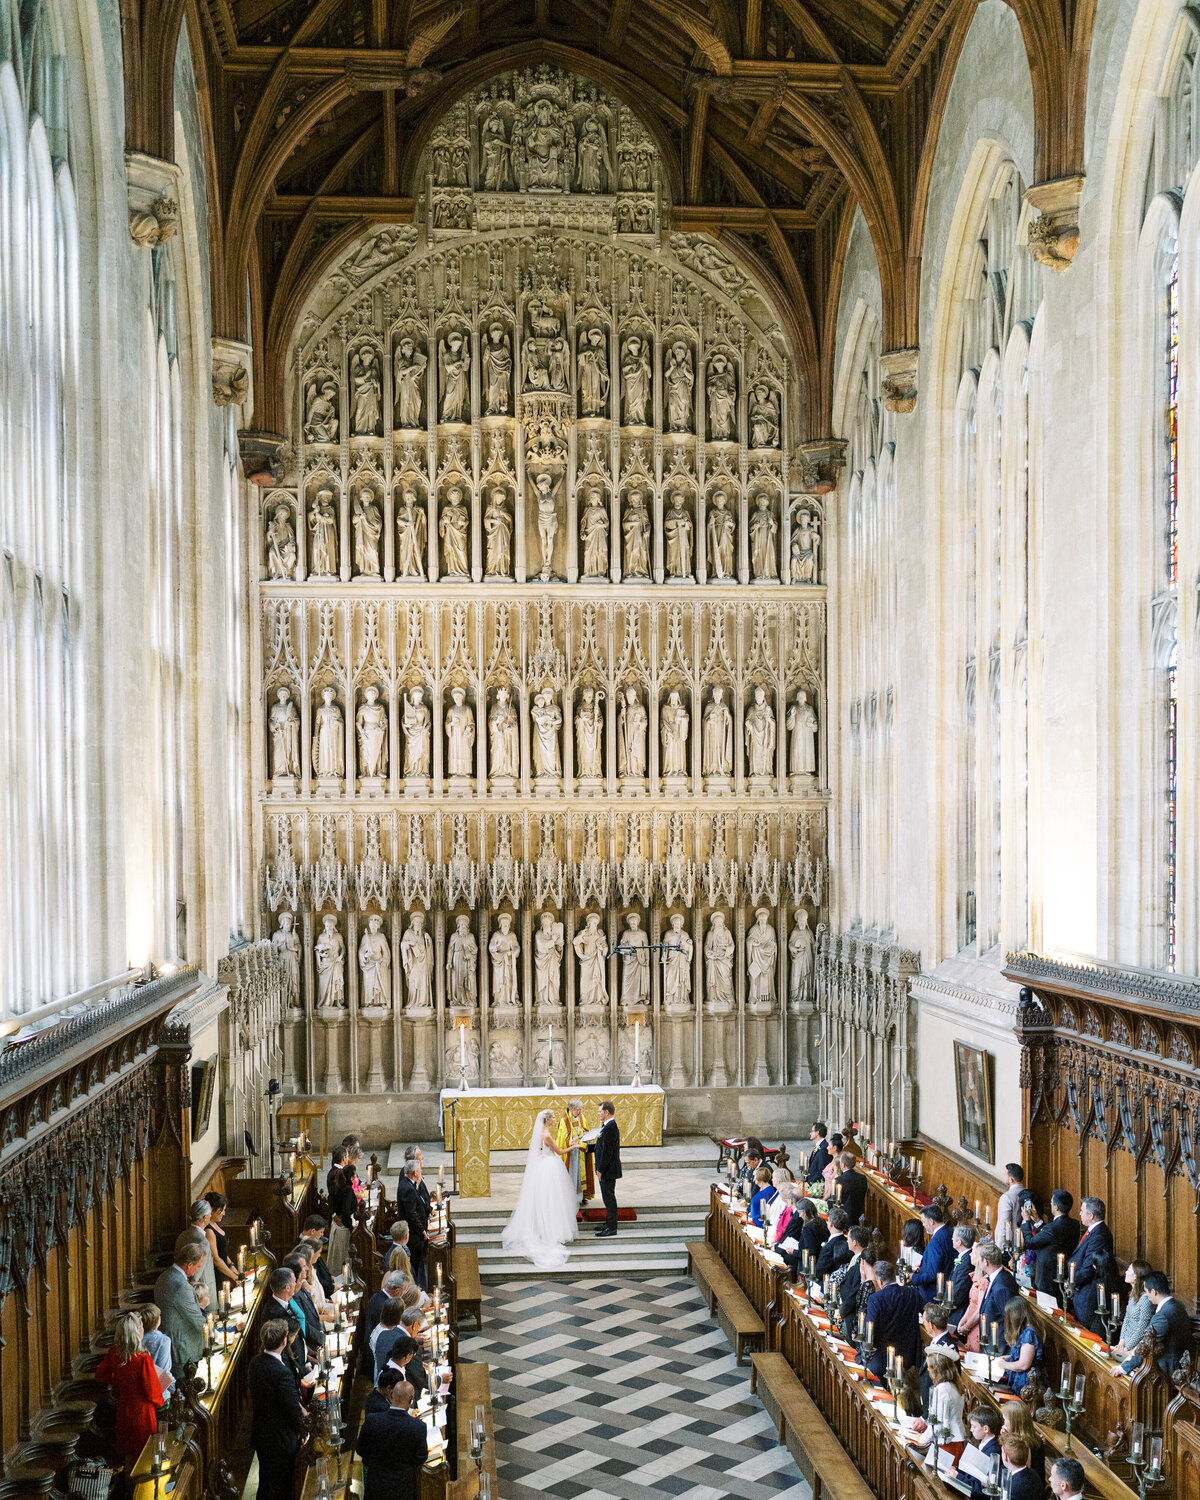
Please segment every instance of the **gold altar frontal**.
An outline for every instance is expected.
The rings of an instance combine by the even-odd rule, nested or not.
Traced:
[[[526,1150],[537,1114],[544,1109],[552,1109],[560,1116],[571,1098],[581,1098],[589,1128],[599,1124],[598,1105],[607,1099],[614,1104],[623,1147],[662,1146],[666,1093],[658,1086],[597,1091],[571,1090],[444,1090],[440,1095],[445,1148],[456,1150],[459,1193],[464,1197],[490,1197],[490,1156],[492,1152]]]

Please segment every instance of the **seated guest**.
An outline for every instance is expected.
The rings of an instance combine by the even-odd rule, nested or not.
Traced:
[[[368,1301],[366,1311],[366,1335],[369,1343],[379,1322],[384,1305],[391,1299],[399,1296],[400,1292],[410,1279],[402,1270],[386,1272],[380,1288]]]
[[[1042,1500],[1045,1489],[1044,1483],[1031,1466],[1029,1445],[1024,1439],[1011,1435],[1001,1435],[1001,1449],[1004,1466],[1009,1476],[1009,1500]]]
[[[922,1411],[928,1413],[931,1382],[929,1367],[930,1356],[939,1353],[951,1354],[955,1360],[959,1360],[959,1353],[948,1330],[948,1319],[945,1307],[939,1302],[927,1302],[922,1310],[921,1325],[925,1335],[925,1364],[921,1371],[919,1382],[922,1399]]]
[[[916,1435],[915,1440],[920,1446],[928,1446],[932,1440],[934,1423],[939,1424],[943,1430],[942,1445],[959,1445],[956,1458],[967,1440],[963,1414],[964,1400],[960,1384],[960,1369],[957,1351],[937,1352],[926,1350],[926,1360],[930,1389],[927,1407],[927,1422]]]
[[[844,1209],[835,1205],[829,1212],[829,1233],[817,1256],[813,1275],[822,1280],[835,1270],[846,1265],[852,1253],[845,1233],[849,1226],[849,1219]]]
[[[998,1342],[1004,1321],[1005,1311],[1010,1300],[1019,1296],[1019,1288],[1014,1277],[1004,1264],[1003,1251],[993,1241],[980,1246],[979,1261],[989,1281],[980,1308],[980,1320],[985,1336],[990,1336],[993,1342]]]
[[[388,1410],[390,1406],[390,1397],[391,1391],[397,1381],[404,1378],[401,1371],[394,1366],[386,1365],[378,1374],[375,1384],[363,1403],[363,1417],[367,1416],[375,1412]]]
[[[870,1254],[871,1232],[868,1226],[856,1224],[850,1227],[846,1236],[851,1255],[838,1284],[838,1294],[843,1322],[848,1326],[855,1324],[863,1288],[861,1265],[864,1256]]]
[[[142,1348],[151,1356],[158,1373],[164,1397],[169,1397],[175,1382],[171,1367],[171,1340],[160,1330],[161,1311],[155,1303],[140,1304],[137,1310],[142,1320],[143,1330]]]
[[[1033,1205],[1027,1205],[1022,1211],[1021,1231],[1026,1249],[1034,1252],[1035,1258],[1032,1280],[1036,1290],[1056,1297],[1061,1304],[1061,1295],[1056,1280],[1059,1254],[1063,1255],[1065,1261],[1075,1250],[1079,1242],[1080,1224],[1069,1217],[1074,1200],[1069,1192],[1060,1189],[1051,1194],[1051,1220],[1035,1228]]]
[[[1019,1163],[1010,1162],[1005,1167],[1006,1188],[998,1203],[995,1238],[1000,1247],[1015,1257],[1019,1253],[1023,1240],[1020,1227],[1020,1198],[1024,1185],[1024,1171]]]
[[[942,1295],[947,1296],[951,1293],[953,1268],[956,1257],[952,1226],[945,1223],[942,1209],[934,1202],[922,1208],[920,1216],[922,1229],[927,1239],[919,1267],[913,1272],[912,1281],[927,1301]],[[939,1289],[939,1274],[943,1280]]]
[[[1002,1405],[1003,1419],[1001,1441],[1008,1435],[1020,1439],[1026,1444],[1029,1455],[1028,1462],[1040,1484],[1045,1487],[1045,1451],[1029,1405],[1024,1400],[1016,1401],[1005,1401]]]
[[[830,1157],[830,1151],[826,1135],[827,1128],[824,1121],[815,1121],[810,1129],[810,1139],[814,1144],[807,1161],[806,1180],[810,1186],[823,1185],[823,1174]]]
[[[757,1168],[754,1175],[755,1191],[750,1199],[748,1215],[749,1221],[757,1227],[763,1227],[763,1213],[773,1200],[777,1191],[772,1182],[772,1171],[764,1164]]]
[[[913,1272],[920,1268],[925,1242],[925,1236],[920,1219],[905,1220],[902,1231],[899,1260]]]
[[[305,1221],[300,1237],[313,1245],[316,1251],[314,1262],[314,1270],[326,1297],[332,1297],[335,1287],[334,1276],[326,1262],[324,1252],[328,1242],[327,1230],[328,1226],[327,1221],[319,1215],[311,1215]]]
[[[867,1177],[856,1169],[856,1158],[844,1150],[837,1161],[841,1169],[839,1175],[834,1178],[835,1198],[840,1188],[840,1203],[850,1217],[851,1223],[858,1223],[862,1218],[865,1208],[868,1184]]]
[[[981,1404],[971,1409],[968,1414],[967,1423],[970,1442],[988,1459],[995,1459],[1001,1452],[999,1440],[1001,1425],[1001,1415],[995,1408]],[[975,1477],[961,1476],[970,1484],[972,1500],[982,1500],[984,1491],[982,1482]],[[950,1470],[950,1477],[958,1477],[958,1472],[956,1468]]]
[[[1154,1305],[1145,1289],[1145,1278],[1152,1270],[1150,1264],[1141,1260],[1130,1261],[1124,1276],[1125,1283],[1131,1288],[1117,1343],[1109,1351],[1115,1358],[1122,1359],[1133,1353],[1148,1331],[1154,1312]]]
[[[200,1242],[193,1240],[184,1243],[176,1250],[173,1265],[159,1276],[155,1284],[154,1301],[161,1309],[161,1330],[171,1342],[172,1372],[178,1378],[188,1362],[198,1363],[203,1356],[205,1344],[205,1309],[208,1305],[207,1291],[193,1287],[192,1278],[200,1274],[206,1251]]]
[[[1101,1267],[1097,1262],[1102,1253],[1110,1257],[1114,1254],[1114,1244],[1111,1232],[1105,1222],[1105,1206],[1102,1199],[1089,1197],[1082,1200],[1080,1210],[1083,1233],[1068,1262],[1076,1288],[1071,1309],[1074,1316],[1084,1327],[1090,1327],[1098,1306],[1099,1274]]]
[[[1144,1288],[1154,1308],[1148,1330],[1154,1334],[1158,1348],[1157,1362],[1160,1370],[1169,1378],[1173,1376],[1183,1357],[1191,1352],[1191,1324],[1189,1315],[1184,1305],[1170,1290],[1167,1276],[1163,1272],[1151,1271],[1144,1277]],[[1131,1354],[1121,1367],[1128,1373],[1138,1368],[1143,1362],[1141,1354]]]
[[[418,1493],[420,1473],[428,1458],[428,1438],[425,1423],[409,1414],[415,1395],[413,1386],[401,1379],[392,1388],[390,1409],[365,1417],[358,1435],[356,1450],[363,1461],[364,1471],[363,1500],[414,1500]]]
[[[248,1369],[249,1391],[252,1409],[251,1443],[259,1462],[258,1500],[293,1500],[295,1457],[305,1433],[306,1421],[293,1366],[287,1357],[289,1326],[287,1319],[270,1316],[261,1326],[262,1351],[251,1360]]]
[[[115,1444],[118,1457],[128,1466],[136,1461],[147,1441],[157,1430],[157,1409],[163,1405],[163,1389],[152,1356],[142,1348],[144,1330],[141,1318],[134,1311],[117,1318],[114,1331],[114,1341],[96,1369],[95,1378],[102,1383],[112,1385],[116,1401]]]
[[[902,1360],[904,1366],[918,1370],[922,1356],[919,1322],[922,1303],[920,1295],[912,1286],[897,1284],[895,1263],[878,1259],[864,1274],[877,1287],[867,1299],[865,1307],[866,1321],[872,1325],[874,1352],[869,1356],[867,1368],[878,1379],[883,1379],[887,1358],[887,1350],[890,1346]]]
[[[970,1225],[956,1225],[952,1232],[952,1243],[955,1253],[949,1284],[949,1299],[950,1303],[949,1322],[951,1329],[956,1329],[959,1319],[967,1308],[970,1296],[972,1269],[972,1252],[975,1242],[975,1231]]]
[[[374,1365],[368,1365],[364,1359],[363,1373],[378,1372],[387,1364],[391,1348],[395,1341],[405,1335],[401,1325],[401,1318],[405,1309],[399,1299],[389,1299],[383,1306],[378,1324],[368,1340],[369,1357]]]
[[[390,1240],[387,1250],[387,1264],[389,1270],[401,1269],[411,1274],[411,1261],[408,1247],[410,1235],[409,1226],[405,1220],[400,1219],[393,1222],[390,1228]]]
[[[1055,1459],[1051,1467],[1049,1487],[1056,1500],[1082,1500],[1085,1472],[1082,1465],[1076,1459],[1064,1456]]]
[[[827,1201],[833,1197],[833,1191],[835,1176],[839,1169],[838,1162],[843,1146],[843,1137],[836,1132],[829,1137],[829,1158],[823,1170],[823,1183],[822,1196]]]
[[[1024,1297],[1017,1295],[1010,1299],[1005,1308],[1003,1324],[1003,1337],[1007,1352],[999,1364],[1007,1373],[1007,1382],[1012,1392],[1020,1394],[1034,1375],[1042,1376],[1042,1344],[1031,1314],[1030,1305]]]

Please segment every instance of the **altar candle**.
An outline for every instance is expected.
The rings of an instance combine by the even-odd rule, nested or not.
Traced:
[[[460,1058],[461,1070],[465,1077],[467,1063],[466,1062],[466,1026],[459,1027],[460,1035]]]
[[[640,1041],[640,1020],[635,1019],[634,1064],[634,1072],[637,1073],[639,1065]]]
[[[1065,1399],[1070,1394],[1072,1373],[1072,1367],[1069,1363],[1062,1366],[1060,1396]]]

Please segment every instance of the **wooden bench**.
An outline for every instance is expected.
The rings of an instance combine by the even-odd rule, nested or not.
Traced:
[[[468,1311],[474,1316],[478,1330],[482,1329],[481,1307],[482,1293],[478,1255],[474,1247],[456,1245],[451,1252],[452,1272],[456,1293],[456,1315],[460,1316]]]
[[[812,1490],[813,1500],[827,1496],[842,1500],[872,1500],[873,1492],[822,1416],[814,1401],[784,1356],[780,1353],[762,1352],[751,1356],[751,1387],[776,1425],[780,1442],[785,1443]]]
[[[688,1253],[688,1272],[708,1301],[710,1314],[716,1318],[734,1348],[738,1365],[743,1364],[746,1345],[753,1344],[761,1348],[765,1335],[764,1324],[713,1247],[705,1242],[691,1242],[685,1246]]]

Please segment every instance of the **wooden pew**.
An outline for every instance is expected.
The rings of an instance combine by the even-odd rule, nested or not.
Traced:
[[[466,1312],[470,1312],[476,1323],[477,1329],[482,1330],[482,1290],[477,1249],[473,1247],[457,1245],[451,1252],[451,1261],[454,1295],[451,1317],[454,1322]]]
[[[737,1363],[742,1365],[747,1346],[751,1344],[761,1348],[765,1335],[764,1324],[713,1247],[706,1242],[692,1242],[685,1246],[688,1253],[688,1273],[706,1296],[711,1314],[715,1316],[735,1349]]]
[[[873,1500],[873,1493],[784,1356],[773,1352],[762,1352],[751,1355],[751,1390],[758,1394],[765,1408],[776,1424],[779,1440],[785,1443],[811,1488],[814,1500],[829,1496],[833,1500]]]

